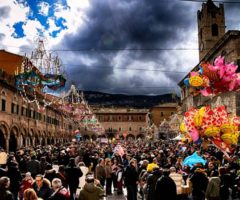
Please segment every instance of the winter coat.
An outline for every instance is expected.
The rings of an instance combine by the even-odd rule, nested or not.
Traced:
[[[79,184],[79,179],[83,174],[80,168],[75,166],[69,166],[65,169],[67,170],[65,170],[69,180],[69,187],[74,189],[78,189],[77,188]]]
[[[55,191],[48,199],[49,200],[70,200],[70,193],[66,188],[62,186],[62,187]]]
[[[169,177],[164,175],[160,177],[157,182],[156,185],[155,199],[158,200],[176,200],[177,194],[176,186],[175,182]]]
[[[45,200],[52,195],[53,192],[52,189],[51,189],[48,181],[44,179],[43,182],[43,184],[41,188],[39,189],[35,181],[33,184],[33,186],[32,186],[36,193],[38,197],[39,197]]]
[[[82,190],[80,192],[78,200],[97,200],[101,199],[104,195],[104,190],[101,188],[97,186],[93,183],[86,183]]]
[[[8,190],[0,190],[0,194],[1,200],[14,200],[14,197],[12,193]]]
[[[134,185],[133,186],[137,184],[138,178],[138,174],[136,168],[133,166],[129,165],[126,169],[124,173],[124,182],[126,186],[130,185]]]
[[[24,178],[21,183],[20,185],[19,196],[21,198],[23,198],[23,194],[26,189],[31,188],[32,188],[33,180],[31,177],[29,178]]]
[[[146,192],[147,200],[151,200],[154,199],[155,195],[156,196],[155,192],[156,194],[156,189],[155,191],[157,180],[160,178],[161,174],[159,170],[158,170],[156,171],[155,171],[151,174],[148,176],[146,186]]]
[[[206,192],[205,197],[206,195],[207,200],[211,200],[220,199],[220,185],[221,181],[219,177],[211,177],[207,186]]]

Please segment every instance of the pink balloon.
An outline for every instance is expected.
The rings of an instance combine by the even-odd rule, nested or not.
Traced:
[[[190,134],[194,143],[195,142],[199,139],[199,134],[197,130],[196,129],[191,132],[190,133]]]

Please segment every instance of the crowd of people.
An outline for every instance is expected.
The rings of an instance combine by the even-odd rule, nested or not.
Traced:
[[[108,197],[114,194],[123,196],[123,190],[126,189],[127,197],[128,200],[175,200],[181,199],[206,200],[233,200],[240,199],[240,162],[239,158],[240,154],[240,149],[237,145],[234,151],[228,156],[213,146],[167,140],[133,140],[129,141],[121,140],[105,144],[98,141],[82,141],[78,142],[74,141],[68,144],[58,144],[45,146],[27,147],[19,149],[15,152],[8,152],[6,163],[1,163],[0,174],[0,200],[35,200],[39,199],[48,200],[97,200]],[[183,164],[183,160],[195,152],[205,160],[207,164],[195,163],[192,167]],[[1,154],[5,152],[2,148]]]

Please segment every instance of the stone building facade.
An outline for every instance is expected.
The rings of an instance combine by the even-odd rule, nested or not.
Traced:
[[[162,104],[152,107],[150,110],[151,122],[155,124],[157,127],[165,120],[169,120],[171,116],[175,114],[177,111],[178,104],[176,103],[164,103],[166,104]]]
[[[135,139],[139,137],[145,137],[146,135],[146,130],[149,125],[149,110],[147,109],[136,109],[130,108],[132,109],[124,108],[95,108],[93,111],[96,116],[98,120],[104,128],[105,130],[105,134],[104,136],[108,138],[130,138],[130,137]]]
[[[220,55],[224,56],[226,62],[233,62],[239,66],[238,73],[240,69],[240,31],[236,30],[230,30],[225,33],[225,29],[224,8],[222,4],[218,7],[211,1],[213,0],[208,0],[207,3],[202,3],[202,10],[198,12],[198,22],[199,32],[198,36],[199,40],[199,58],[200,56],[199,64],[203,61],[207,61],[213,63],[216,58]],[[240,99],[239,92],[229,92],[223,93],[217,96],[204,97],[201,95],[195,96],[193,97],[189,92],[189,88],[185,86],[183,80],[189,75],[187,75],[178,83],[181,88],[181,93],[182,111],[185,112],[193,106],[198,107],[205,105],[210,105],[214,107],[220,102],[227,107],[229,113],[240,115]],[[199,65],[196,65],[191,71],[199,71]]]
[[[25,146],[45,145],[60,142],[68,141],[72,137],[71,133],[73,132],[71,124],[71,120],[61,112],[60,113],[59,109],[53,106],[47,106],[46,109],[40,111],[35,103],[30,103],[26,102],[18,92],[15,86],[14,74],[17,68],[21,65],[22,57],[11,53],[0,50],[0,55],[0,127],[0,147],[10,151],[14,151],[18,148]]]

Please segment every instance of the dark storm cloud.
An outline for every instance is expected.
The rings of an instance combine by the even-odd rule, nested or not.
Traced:
[[[10,8],[9,6],[3,6],[5,7],[0,7],[0,19],[3,18],[7,18],[9,16]]]
[[[192,4],[187,4],[180,1],[136,0],[108,1],[90,0],[91,7],[87,12],[84,26],[80,27],[77,34],[65,36],[61,48],[73,50],[86,50],[84,51],[74,51],[75,55],[83,58],[79,63],[82,67],[73,66],[69,74],[72,74],[71,79],[79,83],[82,87],[93,88],[109,87],[116,88],[128,87],[130,85],[137,85],[144,86],[144,79],[140,78],[136,75],[130,81],[127,77],[123,79],[120,85],[110,78],[113,74],[114,67],[111,62],[118,54],[123,54],[121,61],[117,64],[121,67],[129,67],[135,61],[144,63],[149,62],[155,62],[153,68],[166,69],[171,70],[171,66],[165,64],[169,58],[163,56],[164,51],[157,50],[153,51],[154,49],[165,48],[169,49],[178,47],[178,45],[186,36],[186,30],[192,29],[196,28],[196,19],[191,17],[191,14],[196,17],[196,13],[188,14]],[[90,66],[84,64],[84,56],[96,61]],[[151,93],[150,89],[139,89],[139,93],[144,92]],[[144,72],[139,71],[135,73],[148,75]],[[108,66],[109,70],[101,68],[101,66]],[[76,64],[76,60],[67,62]],[[179,77],[179,74],[169,78]],[[133,88],[132,93],[137,91]],[[137,49],[135,50],[125,50],[127,49]],[[165,76],[170,75],[166,73]]]

